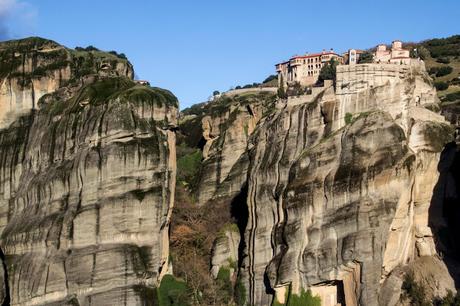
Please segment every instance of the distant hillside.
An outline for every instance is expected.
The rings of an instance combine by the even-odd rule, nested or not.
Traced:
[[[456,35],[446,38],[439,38],[427,40],[417,43],[406,43],[406,47],[412,49],[416,48],[417,51],[412,51],[413,55],[419,56],[425,61],[426,67],[434,81],[441,101],[446,102],[451,102],[460,100],[460,35]]]

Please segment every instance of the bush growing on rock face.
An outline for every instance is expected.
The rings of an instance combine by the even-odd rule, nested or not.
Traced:
[[[411,305],[418,306],[430,306],[431,304],[427,299],[424,287],[415,282],[415,278],[413,272],[408,272],[405,276],[402,286],[403,291],[406,298],[410,300]]]
[[[438,58],[436,61],[439,63],[445,64],[449,64],[450,62],[449,58],[442,57],[444,58]]]
[[[347,112],[345,115],[344,119],[346,124],[350,124],[352,122],[353,114]]]
[[[455,35],[447,38],[435,39],[428,40],[423,43],[423,46],[427,48],[430,52],[432,57],[436,58],[448,56],[456,56],[460,55],[460,35]]]
[[[183,282],[178,280],[171,275],[165,275],[162,280],[159,287],[157,289],[158,306],[186,306],[190,305],[188,302],[188,295],[187,291],[188,291],[187,285]]]
[[[368,63],[372,63],[373,61],[373,54],[370,52],[367,51],[363,53],[359,56],[358,63],[361,64]]]
[[[302,289],[300,295],[296,295],[289,292],[284,305],[280,303],[275,299],[273,306],[321,306],[321,301],[320,297],[312,295],[311,290],[306,291]]]
[[[277,80],[278,78],[278,76],[276,75],[270,75],[270,76],[266,78],[263,82],[263,84],[265,84],[270,82],[274,80]]]
[[[434,75],[437,77],[441,77],[449,74],[452,73],[453,69],[451,66],[442,66],[440,67],[434,67],[430,68],[428,72],[429,72],[430,75]]]
[[[231,282],[231,277],[229,268],[221,267],[219,270],[217,277],[217,282],[219,289],[219,294],[224,302],[228,304],[232,299],[234,294],[233,290],[233,286]]]
[[[460,91],[458,91],[456,92],[447,94],[444,99],[446,100],[444,101],[448,101],[450,102],[458,100],[460,100]]]
[[[240,279],[238,279],[237,283],[236,283],[234,295],[235,295],[235,301],[238,306],[244,306],[246,302],[246,289]]]
[[[434,84],[434,85],[436,89],[436,90],[440,91],[448,89],[449,85],[448,83],[441,81],[436,81]]]
[[[332,59],[324,66],[323,66],[320,72],[318,79],[318,83],[322,83],[326,80],[333,80],[335,84],[336,72],[336,68],[338,64],[338,62],[333,59]]]

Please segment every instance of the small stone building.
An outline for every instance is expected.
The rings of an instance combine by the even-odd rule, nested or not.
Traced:
[[[277,64],[276,68],[278,75],[279,84],[284,86],[298,83],[303,86],[314,85],[317,81],[322,67],[332,59],[336,60],[339,64],[343,64],[343,57],[335,52],[331,48],[329,52],[324,50],[321,53],[307,54],[299,56],[294,56],[289,60],[285,62]]]
[[[388,50],[386,45],[382,44],[378,45],[375,53],[374,54],[374,63],[383,63],[402,64],[406,64],[406,65],[410,63],[410,51],[403,49],[402,42],[398,40],[392,42],[391,50]]]

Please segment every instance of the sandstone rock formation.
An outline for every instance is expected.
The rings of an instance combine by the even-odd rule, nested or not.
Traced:
[[[186,135],[192,138],[200,137],[203,159],[200,176],[196,191],[198,203],[202,205],[212,199],[230,198],[239,193],[245,180],[247,168],[247,155],[246,157],[248,139],[256,127],[259,121],[275,108],[275,94],[270,91],[250,90],[241,94],[228,96],[224,95],[219,99],[201,107],[200,111],[195,111],[198,115],[190,116],[190,111],[185,111],[183,115],[187,116],[181,124],[183,132],[187,133],[191,123],[200,127],[197,135]],[[195,140],[195,145],[198,145],[199,140]]]
[[[283,302],[286,289],[297,295],[303,289],[334,285],[337,299],[328,305],[338,301],[350,305],[376,305],[379,299],[380,285],[397,266],[406,263],[419,256],[435,256],[436,251],[432,233],[428,223],[428,213],[433,189],[438,179],[437,167],[442,149],[453,138],[453,131],[442,117],[424,108],[424,104],[436,103],[436,96],[422,63],[415,62],[409,67],[394,65],[361,65],[345,67],[337,72],[337,88],[335,93],[327,89],[302,101],[288,99],[284,108],[258,128],[251,142],[247,203],[249,211],[249,221],[245,236],[247,257],[242,268],[242,275],[249,288],[249,304],[264,305],[270,303],[275,292],[278,300]],[[350,113],[349,123],[344,119]]]
[[[176,130],[178,134],[179,187],[190,193],[181,197],[191,201],[180,205],[187,212],[172,235],[180,247],[182,237],[204,260],[194,267],[208,267],[215,279],[223,268],[231,276],[222,283],[231,291],[222,301],[237,301],[241,305],[260,305],[285,304],[289,296],[302,294],[306,289],[321,297],[322,305],[401,305],[401,285],[408,270],[425,286],[430,297],[446,295],[460,278],[458,226],[459,155],[451,123],[458,125],[458,110],[456,106],[441,107],[423,63],[413,59],[409,65],[371,64],[338,66],[335,84],[312,88],[307,94],[278,99],[272,90],[244,91],[183,111],[177,124],[177,99],[168,91],[134,83],[132,64],[116,55],[97,51],[71,50],[47,40],[34,38],[0,44],[0,263],[0,301],[17,305],[152,305],[156,294],[169,295],[157,289],[165,273],[171,273],[176,259],[169,257],[169,224],[173,206],[176,180]],[[212,290],[222,290],[206,273]],[[195,284],[195,302],[199,301],[199,284]],[[200,214],[189,213],[194,203]],[[207,213],[212,208],[229,211]],[[182,261],[188,260],[187,254],[181,254]]]
[[[70,81],[86,74],[96,73],[100,75],[125,76],[132,78],[134,74],[132,66],[127,60],[119,58],[112,54],[97,51],[87,52],[68,49],[50,40],[35,37],[22,40],[4,42],[0,44],[0,128],[4,128],[14,121],[17,117],[28,112],[29,110],[38,108],[38,101],[45,94],[53,92]]]
[[[145,305],[151,303],[153,291],[168,268],[168,225],[174,199],[175,175],[175,134],[173,130],[176,123],[177,99],[165,90],[138,85],[133,82],[131,65],[124,60],[118,61],[107,54],[103,56],[112,58],[112,68],[100,68],[98,60],[92,61],[95,66],[84,70],[73,65],[86,64],[73,56],[73,52],[47,41],[46,48],[53,45],[53,51],[33,45],[32,50],[27,49],[28,41],[1,43],[0,51],[12,46],[24,46],[24,52],[18,55],[24,62],[3,76],[2,83],[8,89],[0,95],[2,105],[16,105],[18,109],[2,108],[1,113],[7,116],[12,123],[0,130],[0,243],[9,290],[8,297],[13,305]],[[53,53],[55,49],[71,56],[73,61],[54,71],[54,63],[42,62],[43,53]],[[23,87],[11,87],[25,79],[24,72],[31,73],[32,83]],[[39,94],[27,95],[25,88],[31,88],[35,93],[39,83],[44,85]],[[42,70],[45,76],[35,83],[35,75]],[[80,52],[81,58],[93,56],[87,52]],[[12,75],[18,70],[24,74],[19,77]],[[23,100],[17,99],[18,93],[23,93]]]
[[[214,243],[212,251],[211,264],[211,272],[214,278],[217,278],[220,268],[226,268],[230,270],[230,276],[234,273],[236,269],[236,265],[238,261],[238,251],[240,240],[240,234],[238,228],[235,226],[231,227],[223,228],[220,232]]]

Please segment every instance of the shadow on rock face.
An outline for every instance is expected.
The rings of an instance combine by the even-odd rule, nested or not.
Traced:
[[[0,262],[1,260],[0,273],[1,273],[0,278],[4,284],[0,284],[1,288],[0,289],[0,302],[1,300],[3,306],[9,306],[10,304],[9,280],[9,278],[8,280],[6,261],[5,256],[2,250],[0,248]]]
[[[456,288],[460,288],[460,149],[454,142],[447,144],[441,154],[440,161],[438,165],[439,177],[437,184],[435,186],[429,210],[429,225],[433,233],[435,240],[437,252],[445,263],[455,283]]]

